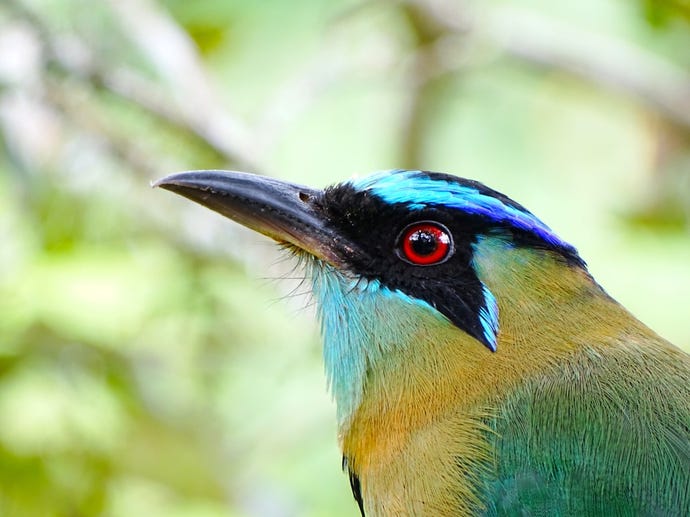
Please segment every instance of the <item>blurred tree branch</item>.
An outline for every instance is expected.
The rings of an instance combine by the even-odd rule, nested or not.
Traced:
[[[490,8],[477,15],[472,2],[442,2],[435,0],[382,0],[378,5],[389,3],[403,14],[416,43],[405,69],[405,84],[409,90],[408,101],[404,107],[401,128],[401,163],[407,167],[422,167],[425,120],[433,95],[433,88],[438,80],[449,75],[469,72],[475,67],[485,65],[497,55],[491,52],[480,52],[470,58],[468,49],[489,47],[529,65],[562,71],[598,86],[619,91],[634,98],[658,116],[685,132],[690,131],[690,73],[666,59],[621,40],[577,29],[527,9],[508,7]],[[344,18],[358,15],[373,6],[366,1],[344,12]]]
[[[577,29],[527,9],[503,7],[487,9],[482,16],[473,16],[470,2],[452,5],[431,0],[395,1],[408,18],[417,32],[423,27],[434,27],[433,41],[421,41],[436,47],[435,59],[429,59],[427,74],[433,75],[466,70],[469,63],[449,53],[448,48],[453,48],[456,54],[464,54],[464,48],[474,41],[495,47],[502,52],[529,64],[563,71],[597,85],[614,89],[634,97],[664,118],[690,130],[690,73],[661,57],[621,40]],[[426,56],[433,53],[427,49]]]
[[[413,167],[420,166],[426,106],[433,96],[433,85],[440,76],[465,71],[478,64],[460,58],[469,46],[482,42],[522,61],[542,67],[562,70],[598,85],[619,90],[638,99],[657,114],[690,131],[690,74],[662,58],[616,39],[578,30],[524,9],[491,8],[481,17],[474,16],[470,1],[452,5],[428,0],[395,1],[407,21],[416,43],[405,70],[409,101],[402,113],[401,139],[402,165]],[[275,136],[275,128],[266,127],[275,117],[266,116],[260,132],[250,132],[246,125],[227,112],[215,93],[198,54],[188,36],[159,8],[149,1],[110,1],[108,5],[123,27],[127,27],[126,34],[172,88],[172,96],[162,94],[161,87],[131,68],[100,65],[102,61],[83,40],[72,34],[68,40],[55,34],[38,15],[25,6],[21,0],[7,0],[6,5],[39,35],[51,69],[96,89],[103,89],[146,112],[178,131],[192,136],[230,165],[261,171],[257,156],[272,139],[263,138],[263,133]],[[311,78],[321,76],[322,66],[306,71],[306,77],[299,80],[300,90],[314,83]],[[349,17],[370,5],[363,4],[357,9],[349,11]],[[277,96],[277,102],[284,102],[284,91]],[[101,132],[108,132],[108,127],[100,127]]]
[[[433,101],[433,87],[440,75],[442,67],[438,61],[436,46],[446,33],[446,27],[435,17],[417,3],[402,3],[400,7],[414,37],[416,46],[406,70],[406,76],[405,81],[408,88],[407,104],[403,107],[401,131],[401,166],[405,168],[418,168],[423,167],[423,158],[422,153],[427,120],[428,106]]]
[[[161,86],[145,79],[142,74],[123,67],[102,66],[101,56],[95,56],[88,45],[72,33],[69,38],[61,37],[48,27],[41,17],[25,6],[21,0],[6,0],[6,5],[16,17],[28,24],[38,36],[48,63],[47,69],[85,84],[96,90],[104,90],[148,113],[177,130],[192,137],[199,143],[209,148],[228,164],[257,170],[256,156],[250,146],[246,128],[234,117],[225,112],[220,101],[216,99],[197,53],[182,31],[160,11],[141,2],[113,2],[111,6],[128,28],[127,35],[135,38],[142,48],[147,49],[147,42],[156,41],[156,47],[174,49],[176,58],[156,60],[156,55],[151,56],[155,65],[161,62],[174,63],[177,69],[171,68],[163,71],[167,79],[180,94],[178,100],[162,95]],[[109,137],[113,137],[107,126],[100,126],[99,131]],[[122,156],[132,155],[130,150],[116,153]],[[53,96],[53,100],[68,100],[64,97]],[[146,21],[144,26],[136,20]]]
[[[119,16],[122,26],[127,27],[129,37],[133,39],[165,79],[174,86],[176,97],[174,104],[176,108],[172,113],[153,101],[154,95],[146,95],[147,105],[154,112],[194,133],[225,158],[230,163],[254,170],[259,169],[249,130],[240,120],[223,109],[223,104],[216,94],[195,47],[188,35],[161,9],[152,2],[140,0],[110,0],[109,4],[113,12]]]
[[[596,84],[615,89],[635,97],[665,118],[690,130],[690,74],[672,63],[642,49],[616,39],[578,30],[572,27],[525,10],[503,8],[493,10],[488,18],[478,25],[478,32],[508,54],[543,67],[560,69]]]

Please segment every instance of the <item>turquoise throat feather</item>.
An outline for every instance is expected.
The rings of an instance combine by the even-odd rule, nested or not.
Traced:
[[[325,369],[330,389],[336,401],[339,426],[345,426],[356,410],[362,399],[367,371],[386,359],[395,349],[414,345],[409,341],[418,331],[418,322],[409,318],[410,310],[422,312],[442,323],[445,319],[427,303],[381,286],[380,281],[357,278],[348,278],[327,264],[308,257],[307,274],[311,279],[313,295],[316,302],[324,345],[323,350]]]

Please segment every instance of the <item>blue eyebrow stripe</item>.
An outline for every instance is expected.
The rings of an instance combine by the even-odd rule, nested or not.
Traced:
[[[390,204],[403,203],[413,210],[423,209],[434,205],[457,209],[469,214],[480,216],[497,223],[506,223],[518,229],[532,233],[550,245],[574,251],[572,246],[558,237],[551,229],[538,218],[528,211],[512,206],[493,196],[482,192],[473,186],[461,184],[463,180],[454,181],[432,178],[422,171],[416,170],[393,170],[379,172],[363,178],[350,180],[350,184],[359,191],[368,191]]]

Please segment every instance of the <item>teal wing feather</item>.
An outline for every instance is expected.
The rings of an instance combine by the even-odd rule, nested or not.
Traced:
[[[495,476],[485,481],[485,516],[529,515],[534,516],[671,516],[690,515],[690,361],[687,355],[674,349],[605,355],[591,351],[570,365],[557,367],[554,374],[534,380],[518,390],[499,410],[493,422],[495,459]]]

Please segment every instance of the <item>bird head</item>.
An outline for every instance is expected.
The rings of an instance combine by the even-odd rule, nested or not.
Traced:
[[[321,190],[253,174],[222,171],[197,171],[174,174],[158,181],[155,186],[173,191],[288,246],[305,261],[321,319],[326,367],[341,416],[351,413],[359,401],[369,369],[378,362],[385,361],[425,333],[443,332],[458,336],[476,354],[500,353],[502,328],[510,313],[530,312],[529,300],[544,299],[544,290],[567,291],[571,271],[581,278],[589,278],[585,265],[576,250],[520,204],[478,182],[440,173],[411,170],[392,170],[346,181]],[[524,290],[534,290],[532,298]]]

